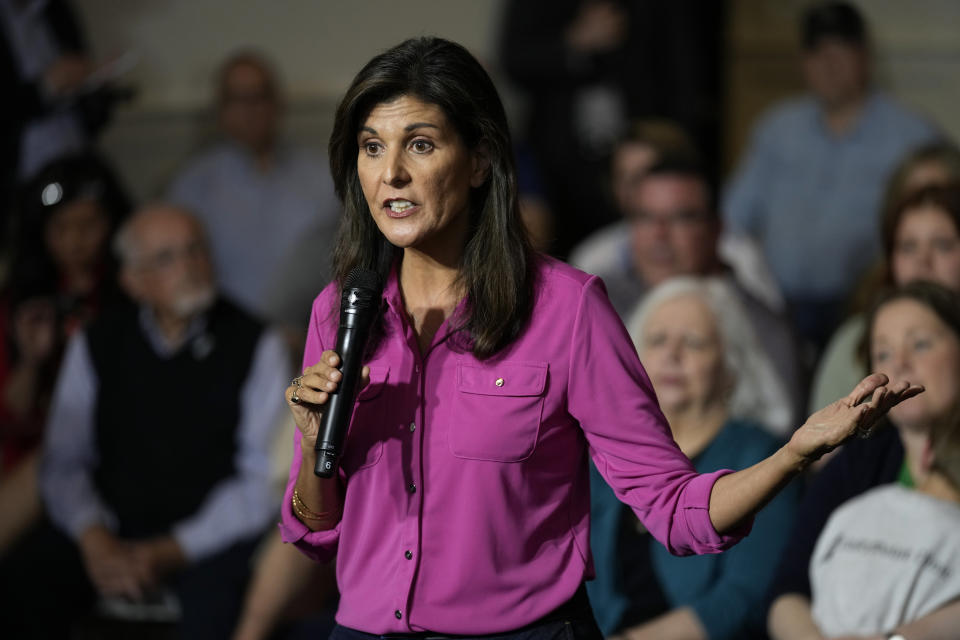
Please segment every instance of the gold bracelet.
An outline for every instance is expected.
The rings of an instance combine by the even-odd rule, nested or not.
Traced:
[[[301,510],[301,508],[297,505],[296,500],[292,502],[293,509],[298,518],[303,521],[309,520],[314,521],[326,521],[331,520],[330,514],[314,516],[311,516]]]
[[[295,512],[301,519],[317,520],[318,521],[327,520],[339,515],[339,510],[322,512],[318,513],[311,510],[304,502],[301,497],[297,488],[295,486],[292,499],[292,505]]]

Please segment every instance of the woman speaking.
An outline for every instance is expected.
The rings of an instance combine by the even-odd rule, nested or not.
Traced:
[[[621,500],[631,506],[648,530],[674,554],[712,553],[728,548],[749,531],[753,514],[808,463],[858,433],[865,434],[890,407],[922,390],[903,381],[887,386],[883,375],[868,376],[845,398],[814,414],[777,453],[747,470],[698,474],[674,441],[628,335],[608,301],[600,280],[533,252],[522,228],[507,120],[495,88],[480,64],[461,46],[434,37],[407,41],[372,59],[355,78],[338,107],[329,147],[331,169],[345,212],[334,260],[337,278],[314,302],[302,373],[285,392],[299,430],[282,515],[282,537],[320,561],[336,558],[341,598],[333,638],[408,635],[436,637],[493,635],[506,638],[599,637],[582,585],[593,573],[588,544],[589,503],[588,454]],[[385,282],[379,319],[367,350],[363,378],[338,475],[327,480],[313,475],[320,414],[341,379],[335,347],[341,286],[355,267],[375,270]]]

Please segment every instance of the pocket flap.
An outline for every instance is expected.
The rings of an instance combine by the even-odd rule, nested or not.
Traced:
[[[367,386],[358,393],[357,400],[361,402],[373,399],[378,396],[383,389],[389,376],[389,366],[375,365],[370,367],[370,380]]]
[[[458,362],[457,382],[459,391],[468,393],[495,396],[537,396],[543,393],[547,376],[548,364],[544,362],[519,362],[513,361],[493,364],[485,366]]]

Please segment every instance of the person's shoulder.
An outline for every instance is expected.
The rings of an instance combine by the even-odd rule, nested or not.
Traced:
[[[109,358],[113,358],[120,350],[117,346],[129,344],[142,331],[139,318],[140,308],[133,302],[123,298],[100,312],[97,316],[88,322],[78,334],[83,336],[89,353],[94,362],[100,363]]]
[[[865,330],[866,324],[866,316],[862,313],[858,313],[847,317],[835,331],[831,339],[830,343],[836,342],[841,343],[848,343],[853,340],[857,340],[861,338]]]
[[[336,314],[339,310],[340,296],[339,284],[335,278],[326,285],[314,299],[312,305],[311,318],[311,322],[323,323],[330,317]]]
[[[941,523],[945,521],[951,521],[955,526],[951,528],[960,536],[960,503],[929,494],[919,489],[905,487],[899,484],[892,484],[877,488],[887,490],[880,494],[883,499],[883,508],[892,513],[899,513],[904,521],[924,521],[933,518],[939,518]]]
[[[782,441],[762,428],[759,424],[752,421],[736,418],[731,418],[725,425],[717,437],[716,442],[736,455],[741,466],[748,466],[767,457],[779,449],[783,445]]]
[[[261,339],[266,333],[268,329],[268,323],[259,316],[223,294],[218,294],[214,303],[207,313],[208,328],[216,335],[218,340],[230,345],[231,349],[252,353]]]
[[[598,275],[616,268],[624,248],[628,243],[628,224],[625,219],[601,228],[586,238],[576,246],[570,256],[569,263],[586,272]]]
[[[771,306],[768,302],[757,295],[740,280],[735,273],[727,273],[724,278],[749,316],[763,325],[774,324],[780,325],[788,323],[785,316]]]
[[[891,482],[873,487],[841,504],[834,512],[833,517],[836,523],[844,527],[848,527],[850,523],[858,522],[869,514],[881,512],[893,514],[899,507],[916,499],[919,494],[915,490],[907,488],[895,482]]]
[[[139,307],[126,297],[121,297],[105,308],[85,325],[83,331],[89,335],[102,333],[108,335],[124,324],[133,324],[138,317]]]
[[[757,135],[774,135],[781,136],[802,134],[797,129],[815,121],[818,107],[816,102],[810,95],[800,95],[785,99],[770,107],[760,116],[755,129]]]
[[[541,255],[536,256],[535,299],[538,310],[541,314],[550,309],[561,310],[572,317],[578,314],[578,309],[597,309],[598,305],[610,305],[605,283],[598,276],[590,274],[552,257]]]
[[[223,142],[216,142],[202,148],[186,160],[178,176],[187,176],[200,175],[214,171],[220,170],[225,166],[232,164],[236,161],[237,151],[233,146]]]
[[[261,329],[266,326],[266,321],[251,311],[242,306],[227,295],[219,293],[210,311],[210,314],[229,322],[247,326],[254,328]]]
[[[538,286],[542,288],[556,288],[574,290],[581,290],[597,277],[550,256],[539,254],[534,257]]]
[[[936,126],[926,117],[920,113],[908,107],[892,96],[883,92],[875,92],[870,99],[870,109],[879,116],[884,124],[895,125],[901,135],[922,135],[928,137],[934,135],[937,131]]]
[[[168,189],[170,197],[175,199],[190,195],[198,188],[204,188],[209,181],[216,179],[218,175],[236,165],[236,152],[231,146],[224,143],[215,143],[201,149],[186,159],[171,181]]]

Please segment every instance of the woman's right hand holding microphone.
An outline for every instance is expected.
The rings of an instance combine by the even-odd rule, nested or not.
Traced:
[[[302,460],[293,495],[293,510],[298,519],[310,529],[316,531],[333,528],[339,520],[342,508],[342,492],[339,480],[336,476],[326,479],[317,477],[314,472],[317,455],[315,449],[324,407],[328,402],[331,394],[339,388],[343,375],[339,369],[340,357],[334,350],[323,351],[319,362],[306,368],[286,389],[285,396],[301,436]],[[370,372],[369,367],[363,366],[359,386],[360,391],[369,383]]]
[[[340,356],[334,351],[328,350],[323,352],[319,361],[315,364],[304,369],[303,374],[294,380],[286,390],[286,398],[297,426],[301,433],[301,445],[304,456],[313,455],[324,405],[329,401],[330,394],[337,390],[342,379],[342,372],[337,368],[340,364]],[[361,372],[359,391],[369,383],[370,372],[369,367],[364,366]]]

